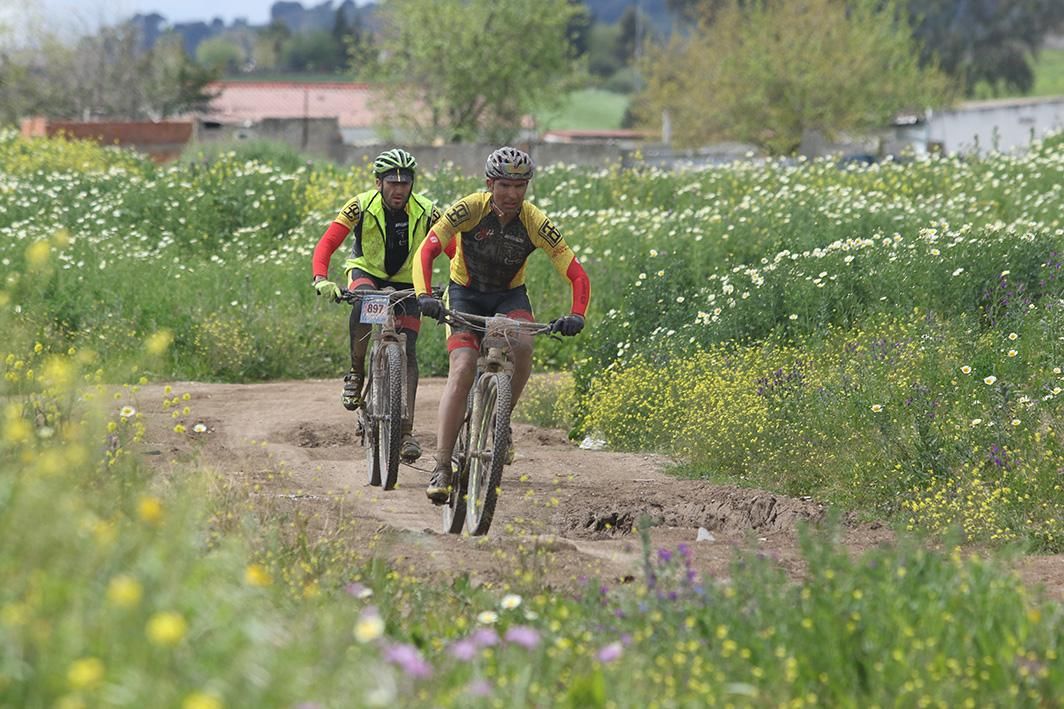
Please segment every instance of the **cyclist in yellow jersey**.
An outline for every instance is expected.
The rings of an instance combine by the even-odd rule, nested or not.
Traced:
[[[441,302],[431,295],[432,263],[443,252],[450,258],[450,280],[445,297],[451,310],[485,316],[503,314],[515,319],[534,321],[532,309],[524,283],[527,258],[537,250],[545,251],[556,269],[572,286],[571,312],[556,321],[557,330],[565,335],[575,335],[582,329],[590,294],[588,277],[550,218],[524,198],[535,167],[528,153],[511,147],[502,147],[488,157],[485,168],[487,192],[470,194],[454,203],[434,226],[419,248],[413,264],[414,285],[423,316],[439,318]],[[426,494],[436,504],[444,504],[448,498],[452,475],[451,459],[467,398],[475,374],[480,337],[474,332],[452,327],[448,334],[449,374],[439,409],[437,448],[434,470]],[[514,348],[515,366],[512,380],[513,402],[515,406],[531,371],[532,336],[523,336]]]
[[[380,289],[390,286],[398,290],[412,288],[412,260],[429,229],[441,216],[434,202],[412,191],[417,167],[416,159],[406,150],[395,148],[382,153],[374,160],[375,189],[360,193],[346,203],[317,244],[313,256],[313,285],[319,294],[339,299],[340,287],[328,278],[329,263],[332,256],[351,232],[355,233],[350,253],[344,264],[349,290]],[[411,433],[418,380],[416,345],[420,322],[418,305],[409,299],[396,304],[398,330],[406,334],[409,421],[404,421],[400,457],[410,463],[421,456],[421,446]],[[344,407],[351,411],[359,409],[365,376],[365,362],[371,326],[360,322],[360,311],[353,307],[349,321],[351,361],[351,369],[345,377],[341,401]]]

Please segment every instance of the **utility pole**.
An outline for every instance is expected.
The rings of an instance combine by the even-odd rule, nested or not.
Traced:
[[[639,92],[642,88],[642,83],[640,67],[641,63],[643,38],[641,0],[635,0],[634,37],[633,65],[634,89]]]
[[[303,113],[302,132],[301,149],[306,150],[309,140],[309,87],[304,84],[303,95]]]

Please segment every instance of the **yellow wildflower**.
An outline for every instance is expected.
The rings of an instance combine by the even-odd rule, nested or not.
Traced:
[[[155,613],[149,620],[146,629],[146,633],[150,641],[159,646],[174,646],[185,636],[187,629],[187,623],[181,614],[171,611]]]

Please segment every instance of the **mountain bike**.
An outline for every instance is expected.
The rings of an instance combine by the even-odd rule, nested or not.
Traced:
[[[406,334],[397,330],[394,307],[399,301],[415,297],[413,289],[353,290],[341,289],[341,300],[360,308],[361,323],[373,325],[368,371],[362,394],[362,404],[357,412],[361,446],[367,447],[368,480],[370,485],[392,490],[397,483],[403,423],[411,419],[407,404],[409,385],[407,374]]]
[[[460,325],[483,333],[474,381],[471,387],[464,416],[452,457],[453,478],[451,494],[443,510],[443,527],[449,533],[460,534],[464,527],[470,535],[479,536],[487,533],[492,521],[501,485],[502,474],[511,440],[510,423],[512,404],[511,379],[514,366],[511,338],[520,334],[535,335],[552,333],[553,323],[539,323],[516,320],[502,316],[485,317],[453,311],[445,307],[441,310],[442,321],[452,325]]]

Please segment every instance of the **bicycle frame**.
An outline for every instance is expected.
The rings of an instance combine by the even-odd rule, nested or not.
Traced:
[[[361,303],[363,309],[361,322],[372,325],[370,354],[371,359],[380,347],[390,343],[398,344],[403,374],[402,381],[402,419],[409,422],[410,415],[408,402],[409,382],[405,374],[407,366],[406,333],[400,332],[396,326],[395,306],[399,301],[415,296],[412,289],[397,290],[387,289],[376,290],[361,289],[353,291],[342,290],[341,299],[353,305]],[[370,367],[362,393],[364,401],[370,388],[372,376],[372,367]]]
[[[362,393],[363,403],[359,411],[361,427],[361,445],[366,446],[368,440],[369,483],[391,489],[396,484],[399,464],[399,439],[403,424],[411,422],[411,412],[408,400],[411,385],[407,376],[406,334],[396,328],[395,303],[414,295],[413,289],[396,290],[392,289],[376,290],[360,289],[353,291],[342,290],[341,299],[361,309],[360,322],[372,326],[368,373]],[[378,398],[384,395],[388,400]],[[399,390],[396,398],[395,389]]]
[[[550,332],[552,325],[515,320],[502,316],[484,317],[465,314],[444,309],[444,320],[451,324],[459,324],[483,331],[476,371],[455,449],[456,478],[450,498],[443,511],[444,529],[452,533],[460,533],[463,525],[471,535],[482,535],[488,531],[494,512],[507,449],[512,443],[509,432],[512,401],[511,379],[515,365],[513,355],[513,334],[545,334]]]

